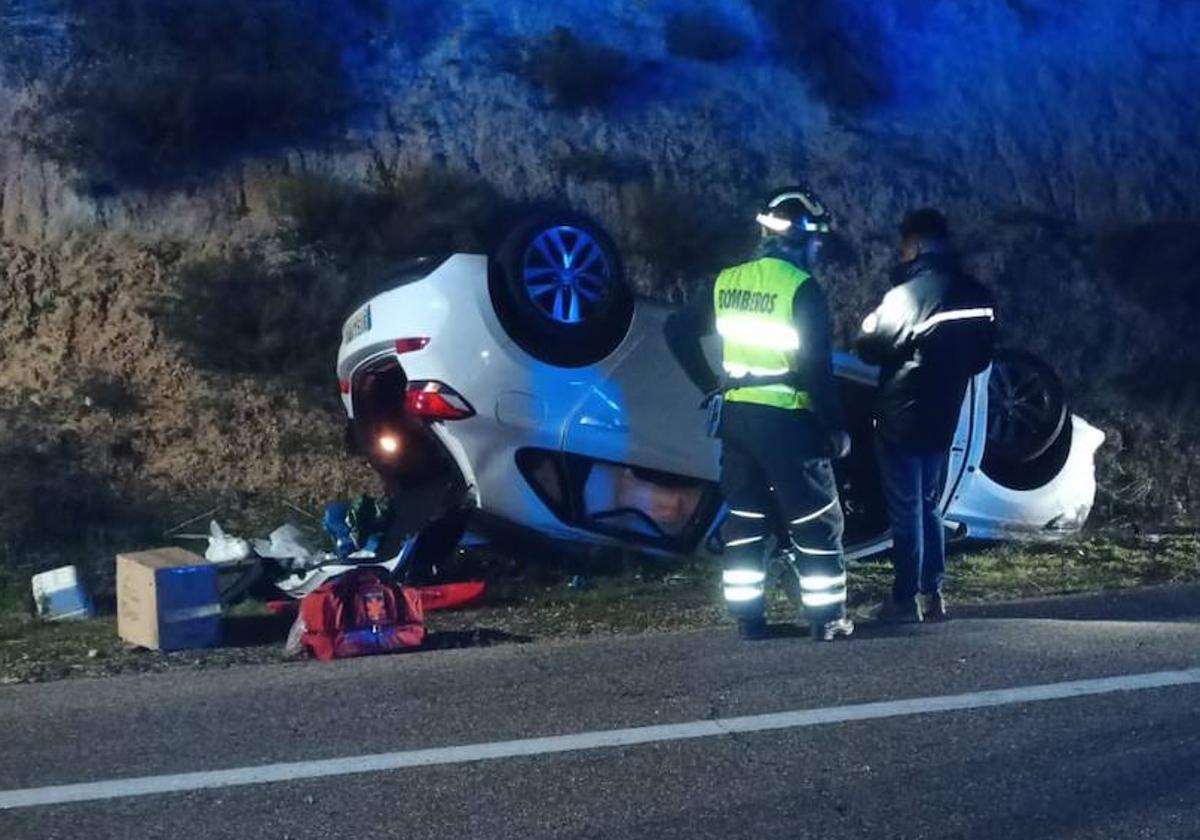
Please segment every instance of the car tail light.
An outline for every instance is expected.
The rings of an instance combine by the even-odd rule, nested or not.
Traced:
[[[415,381],[409,383],[405,396],[405,408],[408,415],[428,420],[459,420],[469,418],[475,414],[474,410],[464,398],[448,386],[437,381]]]
[[[412,337],[395,340],[395,349],[398,354],[402,354],[419,351],[425,348],[430,342],[430,338],[426,337]]]
[[[339,379],[339,390],[342,395],[349,395],[351,392],[352,384],[350,379]]]

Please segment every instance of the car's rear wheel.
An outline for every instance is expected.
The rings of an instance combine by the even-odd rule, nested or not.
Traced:
[[[520,347],[539,360],[559,366],[578,367],[596,363],[614,351],[628,331],[633,316],[633,297],[627,284],[618,249],[601,227],[587,218],[572,213],[543,213],[516,226],[500,246],[492,271],[491,288],[498,315],[507,332]]]
[[[1003,350],[997,353],[989,380],[988,395],[988,434],[982,467],[985,473],[998,482],[1013,489],[1032,489],[1048,482],[1062,469],[1070,450],[1071,428],[1069,411],[1062,382],[1050,366],[1033,354],[1019,350]]]

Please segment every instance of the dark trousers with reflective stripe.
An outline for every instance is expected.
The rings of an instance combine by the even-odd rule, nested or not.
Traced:
[[[721,488],[730,513],[722,527],[724,550],[723,592],[732,616],[752,621],[764,617],[766,575],[770,559],[778,552],[787,557],[792,573],[797,574],[802,601],[809,620],[829,620],[843,614],[846,595],[845,567],[842,552],[843,517],[833,470],[828,459],[811,457],[812,448],[794,446],[796,441],[765,435],[756,440],[723,435]]]

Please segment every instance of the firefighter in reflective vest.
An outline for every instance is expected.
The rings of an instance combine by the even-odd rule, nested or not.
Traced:
[[[810,273],[834,221],[822,204],[809,191],[795,187],[775,194],[756,217],[764,235],[756,259],[727,269],[685,309],[673,315],[666,324],[667,343],[692,380],[715,401],[720,413],[712,428],[722,441],[721,487],[729,511],[721,532],[724,547],[723,596],[744,638],[765,636],[765,589],[770,561],[777,556],[798,579],[800,598],[814,639],[828,641],[853,632],[853,623],[845,616],[846,576],[842,548],[843,516],[830,459],[847,456],[850,444],[833,375],[829,309],[825,295]],[[723,371],[715,375],[704,354],[701,339],[715,332],[721,337]]]

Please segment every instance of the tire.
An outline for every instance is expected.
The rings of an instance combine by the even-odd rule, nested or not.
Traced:
[[[1044,361],[1026,351],[1004,350],[997,354],[989,381],[988,434],[982,466],[983,472],[1001,485],[1016,490],[1032,490],[1049,483],[1062,469],[1069,455],[1073,438],[1070,414],[1061,380]]]
[[[1061,380],[1044,361],[1030,353],[1018,350],[1003,350],[997,354],[989,381],[988,424],[988,448],[994,457],[1013,463],[1030,463],[1045,454],[1059,438],[1069,419],[1069,414]]]
[[[613,352],[627,334],[633,316],[633,295],[629,289],[618,249],[599,225],[577,214],[552,212],[537,215],[516,226],[504,240],[497,253],[490,279],[492,298],[498,315],[509,336],[525,351],[541,361],[561,367],[580,367],[597,363]]]

